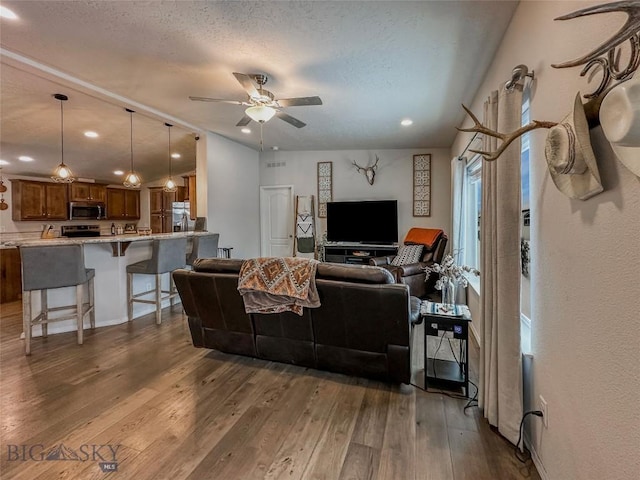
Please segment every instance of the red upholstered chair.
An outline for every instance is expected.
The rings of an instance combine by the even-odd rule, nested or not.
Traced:
[[[380,266],[390,271],[394,277],[396,282],[408,285],[411,296],[424,298],[427,294],[435,292],[435,283],[438,276],[432,275],[426,283],[425,280],[426,276],[424,268],[435,263],[440,263],[443,259],[448,239],[443,230],[439,229],[411,228],[404,239],[404,245],[400,247],[397,256],[376,257],[369,260],[370,265]],[[414,245],[422,245],[423,249],[419,254],[418,261],[407,258],[416,253]]]

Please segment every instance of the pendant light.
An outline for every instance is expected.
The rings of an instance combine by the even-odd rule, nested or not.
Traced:
[[[63,102],[68,100],[68,96],[61,94],[54,94],[53,96],[55,99],[60,101],[61,121],[61,163],[55,168],[54,174],[51,178],[56,182],[63,183],[72,183],[75,179],[70,169],[64,162],[64,125]]]
[[[139,188],[141,184],[141,180],[139,175],[135,172],[134,168],[133,151],[133,122],[132,118],[134,111],[130,109],[126,108],[125,109],[130,115],[130,170],[127,174],[123,183],[125,187],[130,188]]]
[[[164,123],[168,128],[168,146],[169,168],[169,176],[164,185],[163,191],[171,193],[177,191],[177,186],[175,182],[172,178],[172,168],[171,145],[171,133],[170,133],[172,125],[168,123]]]

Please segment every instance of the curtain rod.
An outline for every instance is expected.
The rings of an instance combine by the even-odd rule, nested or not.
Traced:
[[[480,132],[475,132],[473,136],[464,149],[458,157],[458,161],[461,161],[464,157],[464,155],[467,151],[471,145],[476,139],[479,134],[480,136]]]
[[[524,79],[529,76],[533,82],[534,76],[534,71],[529,71],[527,65],[521,64],[513,68],[510,80],[505,83],[505,89],[512,90],[519,81]],[[458,161],[462,160],[464,155],[480,133],[481,132],[475,132],[473,136],[466,146],[462,153],[458,157]]]

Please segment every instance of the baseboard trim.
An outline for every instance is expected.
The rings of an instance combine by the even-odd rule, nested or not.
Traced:
[[[473,323],[471,322],[469,326],[470,326],[470,331],[472,332],[472,336],[474,339],[476,343],[476,346],[480,347],[481,343],[480,336],[475,327]]]
[[[523,440],[525,445],[531,454],[531,458],[541,479],[542,480],[551,480],[547,473],[541,460],[536,451],[533,447],[531,442],[529,436],[525,434]]]

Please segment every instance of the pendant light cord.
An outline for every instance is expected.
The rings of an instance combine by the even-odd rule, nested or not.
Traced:
[[[132,117],[133,111],[129,111],[130,115],[130,156],[131,162],[130,160],[131,167],[130,171],[133,173],[134,172],[133,155],[133,128]]]
[[[168,127],[168,144],[169,164],[169,179],[172,179],[172,174],[171,145],[171,125],[167,123],[166,124]]]
[[[63,133],[64,129],[64,125],[63,104],[63,100],[60,100],[61,116],[61,165],[64,165],[64,137]]]

